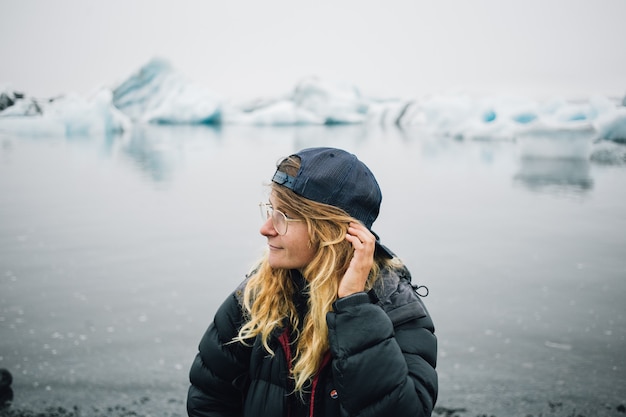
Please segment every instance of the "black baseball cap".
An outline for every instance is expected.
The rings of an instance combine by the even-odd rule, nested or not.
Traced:
[[[340,208],[365,225],[371,231],[372,224],[378,216],[382,199],[382,195],[379,185],[370,169],[353,154],[340,149],[327,147],[316,147],[302,150],[292,155],[300,159],[300,168],[295,177],[279,170],[276,171],[272,179],[274,183],[287,187],[297,194],[308,199]],[[373,232],[377,240],[377,251],[388,257],[394,257],[393,253],[379,242],[379,237]]]

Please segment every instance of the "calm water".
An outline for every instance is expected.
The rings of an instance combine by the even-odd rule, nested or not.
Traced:
[[[257,233],[260,222],[257,203],[266,197],[266,184],[279,158],[304,147],[330,145],[354,151],[377,174],[384,196],[380,217],[373,229],[410,266],[415,282],[428,286],[431,293],[425,300],[435,320],[439,340],[440,406],[467,409],[466,414],[516,415],[581,412],[587,415],[617,415],[616,407],[626,402],[626,205],[626,167],[595,164],[587,161],[521,158],[518,144],[510,142],[462,142],[413,132],[356,127],[317,128],[260,128],[150,127],[125,138],[33,138],[0,136],[0,366],[13,372],[14,408],[39,410],[51,405],[100,409],[120,405],[151,415],[183,415],[188,371],[198,341],[218,306],[262,253],[265,240]]]

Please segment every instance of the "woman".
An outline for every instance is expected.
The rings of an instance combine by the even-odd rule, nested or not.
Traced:
[[[379,186],[370,170],[351,153],[331,148],[311,148],[299,152],[280,162],[272,181],[269,202],[260,204],[264,221],[260,231],[268,243],[268,253],[219,309],[199,345],[199,352],[191,368],[187,407],[189,416],[396,416],[430,416],[437,396],[436,343],[432,321],[410,282],[410,273],[390,250],[380,244],[370,227],[378,215],[382,197]]]

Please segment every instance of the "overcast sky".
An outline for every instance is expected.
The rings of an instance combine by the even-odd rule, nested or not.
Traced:
[[[155,56],[165,58],[189,78],[225,98],[247,99],[288,93],[300,79],[312,75],[332,80],[353,82],[364,94],[380,97],[418,98],[431,93],[453,92],[578,97],[599,94],[620,97],[626,93],[626,0],[380,0],[319,0],[307,2],[289,0],[236,1],[86,0],[0,0],[0,84],[41,98],[74,91],[87,96],[99,87],[114,86]]]

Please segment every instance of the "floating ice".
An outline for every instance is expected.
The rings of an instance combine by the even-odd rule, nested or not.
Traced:
[[[0,111],[0,132],[7,131],[17,134],[36,136],[67,136],[118,133],[129,129],[131,125],[130,120],[117,109],[112,103],[110,90],[100,90],[92,99],[87,100],[75,94],[69,94],[65,96],[48,100],[38,100],[11,93],[15,99],[14,104]],[[5,91],[4,95],[8,96]]]
[[[207,90],[191,82],[173,68],[168,61],[161,59],[153,59],[125,81],[113,89],[113,104],[134,121],[140,122],[174,124],[190,124],[213,123],[218,122],[220,114],[220,101]]]
[[[228,124],[271,125],[320,125],[364,123],[368,115],[368,100],[362,98],[357,88],[351,85],[332,84],[311,76],[298,83],[291,94],[278,99],[258,101],[238,106],[226,107],[222,115],[222,122]]]
[[[599,138],[621,143],[626,143],[626,107],[621,107],[610,112],[607,112],[598,117],[594,124],[598,133]]]
[[[285,99],[259,103],[252,106],[234,107],[230,109],[225,109],[222,119],[224,123],[229,124],[260,125],[272,125],[276,126],[287,125],[319,125],[324,124],[324,120],[311,112],[295,105],[292,101]]]
[[[626,143],[626,108],[622,102],[604,97],[591,97],[585,101],[573,102],[557,98],[541,102],[521,97],[474,97],[467,95],[435,95],[412,100],[366,97],[355,85],[334,83],[314,77],[304,78],[288,93],[249,102],[233,103],[222,99],[186,78],[165,59],[153,59],[117,86],[101,90],[89,100],[73,94],[49,100],[36,100],[0,87],[0,130],[23,134],[86,135],[98,133],[110,134],[130,130],[133,124],[194,124],[293,125],[367,124],[419,129],[431,134],[471,140],[513,140],[521,142],[523,156],[545,156],[575,158],[587,158],[593,141],[606,140]]]

